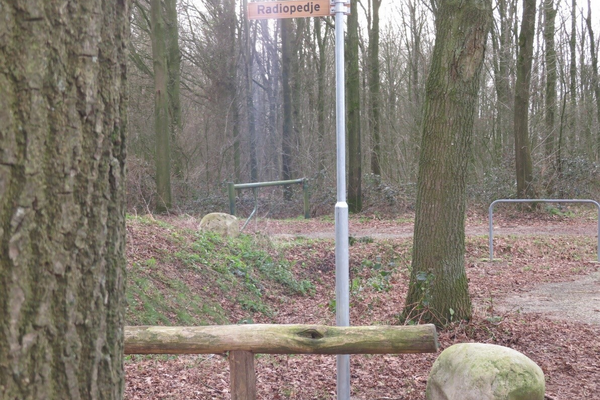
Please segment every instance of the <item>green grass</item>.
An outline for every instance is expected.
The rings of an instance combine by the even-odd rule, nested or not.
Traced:
[[[146,252],[151,249],[152,254],[136,262],[130,262],[128,268],[126,322],[131,325],[197,325],[234,323],[221,303],[225,299],[230,305],[237,304],[248,314],[246,319],[251,320],[255,313],[270,316],[274,313],[263,300],[265,293],[271,290],[282,290],[287,296],[310,295],[315,291],[311,281],[297,279],[292,272],[293,264],[287,261],[271,243],[260,237],[245,235],[232,239],[213,234],[178,228],[167,223],[149,218],[127,216],[128,224],[150,232],[152,237],[160,238],[166,245],[145,246],[137,243],[132,248],[145,248]],[[176,251],[166,250],[165,246]]]

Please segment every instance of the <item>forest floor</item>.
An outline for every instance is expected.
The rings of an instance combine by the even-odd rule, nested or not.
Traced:
[[[498,213],[494,220],[494,262],[489,261],[487,214],[472,214],[467,219],[466,267],[473,306],[473,319],[468,322],[456,322],[439,332],[440,351],[455,343],[478,342],[498,344],[516,349],[540,365],[546,376],[546,399],[600,399],[600,269],[597,261],[597,225],[595,212],[567,216],[544,213]],[[245,310],[234,304],[223,302],[232,322],[334,324],[334,221],[330,218],[284,220],[262,219],[250,222],[244,233],[269,240],[293,265],[295,276],[313,283],[309,295],[290,294],[284,290],[270,287],[264,290],[264,301],[275,311],[267,314]],[[397,324],[408,285],[413,215],[408,214],[391,220],[374,217],[352,217],[350,223],[351,325]],[[195,355],[191,356],[128,356],[126,360],[126,399],[229,399],[229,371],[227,359],[220,355]],[[437,354],[351,356],[352,398],[359,400],[424,399],[427,376]],[[256,360],[257,386],[260,399],[335,399],[335,356],[257,355]],[[128,225],[130,261],[148,250],[148,238],[161,234],[158,227],[130,221]],[[195,230],[199,219],[188,216],[165,218],[167,222],[178,229]]]

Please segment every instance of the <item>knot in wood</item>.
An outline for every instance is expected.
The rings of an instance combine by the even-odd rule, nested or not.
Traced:
[[[298,332],[299,336],[311,339],[320,339],[324,337],[324,334],[313,328],[311,328]]]

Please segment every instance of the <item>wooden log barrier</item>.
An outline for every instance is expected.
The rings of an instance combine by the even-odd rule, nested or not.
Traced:
[[[435,325],[397,326],[362,326],[340,327],[317,325],[290,325],[254,324],[250,325],[229,325],[186,327],[144,326],[125,326],[125,354],[217,354],[229,352],[231,400],[256,400],[256,384],[253,354],[375,354],[424,353],[436,352],[439,347]]]
[[[253,324],[249,325],[223,325],[190,327],[144,326],[125,326],[125,354],[217,354],[232,351],[246,351],[257,354],[370,354],[430,353],[438,350],[437,332],[434,325],[396,326],[383,325],[375,326],[359,326],[341,327],[317,325],[300,325]]]

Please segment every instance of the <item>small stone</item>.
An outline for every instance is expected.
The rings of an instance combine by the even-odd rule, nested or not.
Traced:
[[[199,225],[199,230],[206,232],[214,232],[230,237],[237,237],[239,234],[239,220],[235,216],[224,213],[210,213],[203,217]]]

